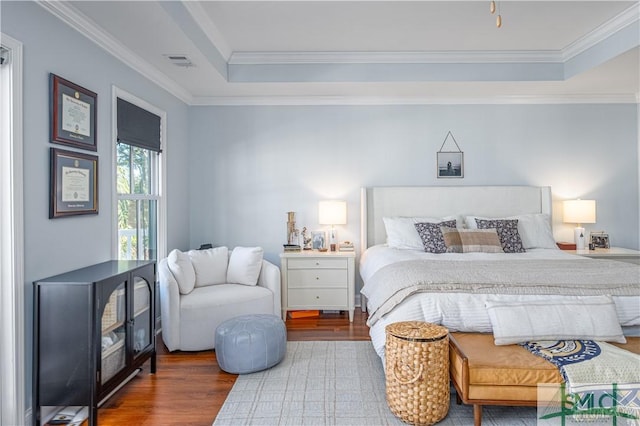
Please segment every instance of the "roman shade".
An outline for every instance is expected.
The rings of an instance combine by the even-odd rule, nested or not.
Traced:
[[[158,152],[161,152],[160,137],[160,117],[148,111],[119,98],[117,100],[117,142],[126,144]]]

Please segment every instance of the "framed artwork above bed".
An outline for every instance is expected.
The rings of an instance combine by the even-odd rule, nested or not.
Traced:
[[[437,178],[464,178],[464,170],[463,153],[451,131],[449,131],[446,136],[437,154]],[[450,136],[457,149],[454,151],[442,151]]]
[[[464,173],[463,152],[437,152],[437,178],[464,178]]]

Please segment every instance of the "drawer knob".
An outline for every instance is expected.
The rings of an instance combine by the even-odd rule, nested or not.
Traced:
[[[319,277],[317,275],[316,280],[319,280]]]
[[[319,299],[319,296],[316,296],[316,299]]]
[[[318,261],[316,261],[316,266],[319,266],[320,264],[320,262]]]

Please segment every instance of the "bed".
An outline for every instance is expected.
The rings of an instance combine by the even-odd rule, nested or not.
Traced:
[[[491,333],[495,328],[486,306],[502,302],[543,306],[550,300],[564,300],[577,304],[585,297],[610,297],[615,306],[613,322],[617,322],[625,335],[638,335],[640,328],[640,267],[622,262],[589,259],[564,252],[556,247],[551,231],[552,217],[551,187],[519,186],[434,186],[430,187],[379,187],[363,188],[361,193],[362,253],[359,269],[363,281],[362,306],[369,311],[368,323],[374,348],[384,363],[385,326],[393,322],[415,320],[444,324],[450,331]],[[455,219],[458,226],[480,219],[490,226],[495,218],[519,219],[518,229],[521,233],[524,252],[506,253],[467,252],[463,253],[428,253],[401,239],[389,245],[385,221],[389,218],[411,218],[414,223],[429,217],[434,220]]]

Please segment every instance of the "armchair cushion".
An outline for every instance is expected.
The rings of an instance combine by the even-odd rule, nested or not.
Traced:
[[[195,287],[201,287],[211,285],[226,283],[226,277],[228,261],[228,248],[224,246],[203,250],[190,250],[188,253],[195,271]]]
[[[263,249],[260,247],[235,247],[232,251],[229,260],[227,272],[227,282],[229,283],[256,286],[262,265],[263,255]]]
[[[189,256],[176,248],[169,253],[167,260],[169,269],[177,281],[179,292],[184,295],[189,294],[194,288],[196,280],[195,271]]]

